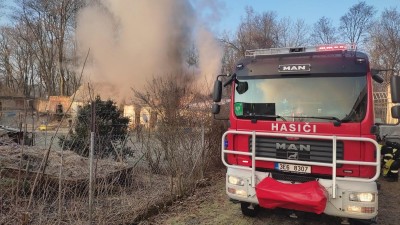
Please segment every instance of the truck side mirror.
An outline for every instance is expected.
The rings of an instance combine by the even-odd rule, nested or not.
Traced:
[[[371,69],[372,76],[373,80],[380,84],[384,82],[384,80],[379,74],[382,70],[375,69]]]
[[[395,105],[397,106],[393,106],[391,109],[391,114],[393,118],[400,119],[400,105]]]
[[[391,98],[393,103],[400,103],[400,76],[392,76],[391,79],[390,88],[391,86]]]
[[[240,94],[241,94],[245,93],[248,89],[248,82],[238,82],[237,84],[236,91]]]
[[[222,91],[222,81],[221,81],[217,79],[214,84],[213,101],[215,102],[219,102],[221,101]]]
[[[215,115],[220,113],[220,105],[216,103],[213,103],[212,108],[212,113]]]
[[[382,84],[384,81],[384,79],[380,76],[377,74],[373,75],[372,76],[373,80],[380,84]]]

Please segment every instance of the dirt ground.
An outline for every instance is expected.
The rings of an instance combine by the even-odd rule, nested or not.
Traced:
[[[272,210],[262,210],[256,218],[251,218],[243,216],[240,209],[240,205],[230,202],[225,193],[225,175],[223,171],[212,178],[210,182],[213,185],[198,189],[194,195],[184,200],[175,203],[166,211],[141,222],[140,225],[159,224],[191,225],[200,224],[230,224],[244,225],[248,224],[259,225],[269,224],[274,225],[336,225],[341,223],[341,219],[325,215],[318,215],[310,213],[298,213],[298,219],[293,219],[289,217],[289,211],[280,209]],[[379,195],[379,212],[378,225],[396,225],[400,224],[400,182],[387,182],[380,179],[381,191]]]

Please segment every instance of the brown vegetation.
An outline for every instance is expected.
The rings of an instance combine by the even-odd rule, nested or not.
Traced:
[[[279,18],[277,13],[271,12],[257,13],[249,6],[236,32],[222,36],[218,45],[210,34],[202,36],[205,40],[190,40],[195,23],[181,24],[176,15],[191,17],[194,11],[188,1],[171,0],[163,4],[176,3],[167,11],[162,7],[158,8],[159,18],[154,17],[155,33],[137,34],[136,26],[124,33],[123,27],[130,27],[129,21],[134,21],[144,30],[151,26],[142,26],[143,19],[132,20],[129,16],[119,23],[122,17],[112,17],[121,14],[98,1],[91,1],[87,9],[101,11],[89,19],[91,25],[95,18],[113,18],[101,24],[110,26],[110,32],[104,32],[104,26],[94,26],[111,37],[95,46],[107,57],[92,56],[88,59],[94,66],[101,65],[93,71],[108,72],[109,79],[93,78],[109,87],[106,94],[114,95],[124,84],[124,91],[135,84],[141,86],[134,90],[135,105],[150,107],[159,119],[155,127],[145,128],[139,126],[126,137],[134,155],[124,161],[122,156],[119,163],[111,159],[96,159],[93,220],[93,224],[121,224],[138,222],[184,196],[191,195],[199,186],[204,186],[208,172],[220,168],[220,137],[226,126],[222,123],[213,120],[210,114],[209,80],[195,79],[194,75],[211,71],[217,65],[216,74],[219,68],[219,47],[224,49],[222,72],[226,74],[231,72],[238,58],[242,57],[248,48],[295,47],[324,42],[339,41],[357,43],[371,55],[371,64],[375,67],[394,70],[387,73],[387,78],[400,69],[400,12],[396,9],[385,9],[378,19],[374,19],[375,11],[363,1],[355,5],[341,19],[341,26],[335,29],[329,18],[320,18],[313,26],[301,20],[293,21],[289,18]],[[87,52],[87,49],[76,50],[77,19],[78,11],[87,5],[88,1],[74,0],[18,0],[10,20],[12,24],[0,26],[0,94],[5,95],[46,98],[51,95],[72,95],[82,83],[76,71],[80,61],[80,52]],[[48,147],[46,130],[45,148],[11,145],[0,147],[0,224],[87,224],[89,220],[88,199],[89,162],[87,158],[81,157],[70,151],[61,151],[52,146]],[[211,209],[219,209],[239,217],[225,200],[222,205],[213,204]],[[214,201],[224,200],[223,185],[219,184],[210,190],[220,193]],[[85,49],[101,36],[94,31],[86,39]],[[214,212],[215,220],[206,220],[210,223],[226,223],[225,217],[219,218]],[[157,29],[161,21],[170,21],[171,25]],[[153,14],[152,5],[143,1],[143,5]],[[165,76],[156,76],[145,85],[145,79],[160,73]],[[390,205],[395,206],[396,202],[387,194]],[[194,215],[188,223],[200,223]],[[383,205],[382,209],[394,214],[387,206]],[[271,219],[278,224],[282,219]],[[161,221],[170,224],[176,220]],[[260,219],[266,219],[272,215],[268,214]],[[53,138],[57,138],[56,134],[48,133]],[[122,10],[130,7],[114,7]],[[211,45],[214,54],[209,55]],[[119,100],[123,96],[111,96]],[[116,80],[122,74],[127,76]],[[194,45],[196,41],[205,43]],[[163,54],[155,58],[156,53]],[[38,144],[44,140],[35,140]],[[143,8],[137,7],[141,13]],[[164,38],[161,42],[158,37]]]

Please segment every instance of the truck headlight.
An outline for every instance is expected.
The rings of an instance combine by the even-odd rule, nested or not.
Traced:
[[[348,211],[346,212],[355,213],[361,213],[370,214],[375,213],[375,207],[367,207],[352,205],[348,205],[350,206],[347,206],[346,210]]]
[[[347,211],[350,212],[361,213],[361,206],[347,206]]]
[[[228,176],[228,183],[235,185],[244,186],[244,180],[241,178],[233,176]]]
[[[349,199],[350,201],[363,202],[374,202],[375,200],[375,193],[350,193],[349,195]]]
[[[244,190],[237,189],[228,187],[227,189],[229,193],[237,195],[241,197],[246,198],[247,196],[247,192]]]

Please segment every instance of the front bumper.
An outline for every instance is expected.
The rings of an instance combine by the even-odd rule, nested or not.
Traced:
[[[377,216],[378,210],[378,191],[376,182],[337,181],[334,188],[332,185],[332,180],[326,179],[319,179],[318,182],[325,190],[327,199],[323,212],[328,215],[342,217],[361,219],[371,219]],[[256,179],[256,184],[252,185],[251,171],[234,168],[228,168],[226,176],[226,191],[229,197],[235,200],[252,203],[260,205],[259,198],[256,193],[256,186],[267,177],[272,175],[268,172],[255,172]],[[349,201],[349,195],[356,192],[361,193],[373,193],[375,197],[372,202]],[[229,176],[239,178],[244,181],[239,184],[241,185],[231,184],[228,180]],[[332,194],[335,187],[336,197],[334,199]],[[290,184],[290,181],[281,181],[279,182]]]

